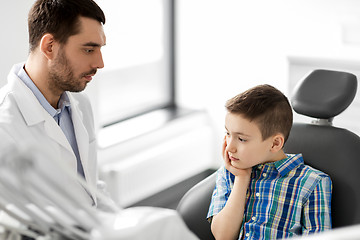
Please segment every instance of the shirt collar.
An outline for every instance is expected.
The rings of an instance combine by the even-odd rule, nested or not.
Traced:
[[[18,76],[33,93],[45,110],[53,117],[54,117],[60,113],[66,107],[70,110],[70,101],[68,96],[66,92],[64,92],[61,96],[59,101],[58,106],[59,109],[56,109],[53,107],[51,105],[46,99],[34,83],[30,78],[23,67],[22,66],[17,74]]]
[[[271,168],[272,165],[278,172],[281,176],[284,176],[289,172],[294,169],[301,164],[305,163],[304,162],[303,159],[302,154],[286,154],[286,158],[283,159],[275,162],[257,165],[256,167],[261,168],[261,170],[263,166],[267,166]]]
[[[66,107],[67,109],[68,107],[70,111],[71,108],[70,107],[70,100],[66,92],[64,92],[61,96],[59,100],[58,107],[58,108],[62,110]]]
[[[301,164],[305,163],[304,162],[303,159],[302,154],[286,154],[287,158],[281,160],[274,163],[275,166],[279,173],[280,174],[283,176],[284,176],[289,172],[294,169]]]

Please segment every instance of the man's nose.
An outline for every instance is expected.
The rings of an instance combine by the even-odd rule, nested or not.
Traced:
[[[104,67],[104,63],[101,51],[100,50],[95,59],[92,67],[98,69],[100,69]]]

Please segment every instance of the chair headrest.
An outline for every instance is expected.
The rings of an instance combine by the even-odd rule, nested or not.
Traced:
[[[354,98],[357,90],[357,77],[353,74],[345,72],[326,70],[315,70],[296,85],[291,101],[294,111],[300,114],[319,119],[331,119],[345,110],[350,105]]]

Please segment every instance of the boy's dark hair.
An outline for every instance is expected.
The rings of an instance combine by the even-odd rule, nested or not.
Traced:
[[[248,90],[228,100],[225,106],[230,113],[240,114],[250,121],[255,121],[261,132],[263,140],[275,134],[280,133],[284,135],[284,142],[287,140],[292,126],[293,118],[292,108],[286,96],[277,89],[269,85],[259,85]]]
[[[53,35],[56,41],[60,42],[61,44],[65,44],[70,36],[78,34],[80,30],[79,21],[80,16],[94,19],[105,25],[105,15],[99,6],[92,0],[37,0],[32,7],[29,13],[28,18],[29,43],[30,51],[32,51],[36,48],[44,34],[49,33]]]

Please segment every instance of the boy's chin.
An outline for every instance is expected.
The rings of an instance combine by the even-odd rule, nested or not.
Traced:
[[[231,162],[231,165],[235,168],[240,170],[244,170],[249,168],[251,167],[245,166]]]

